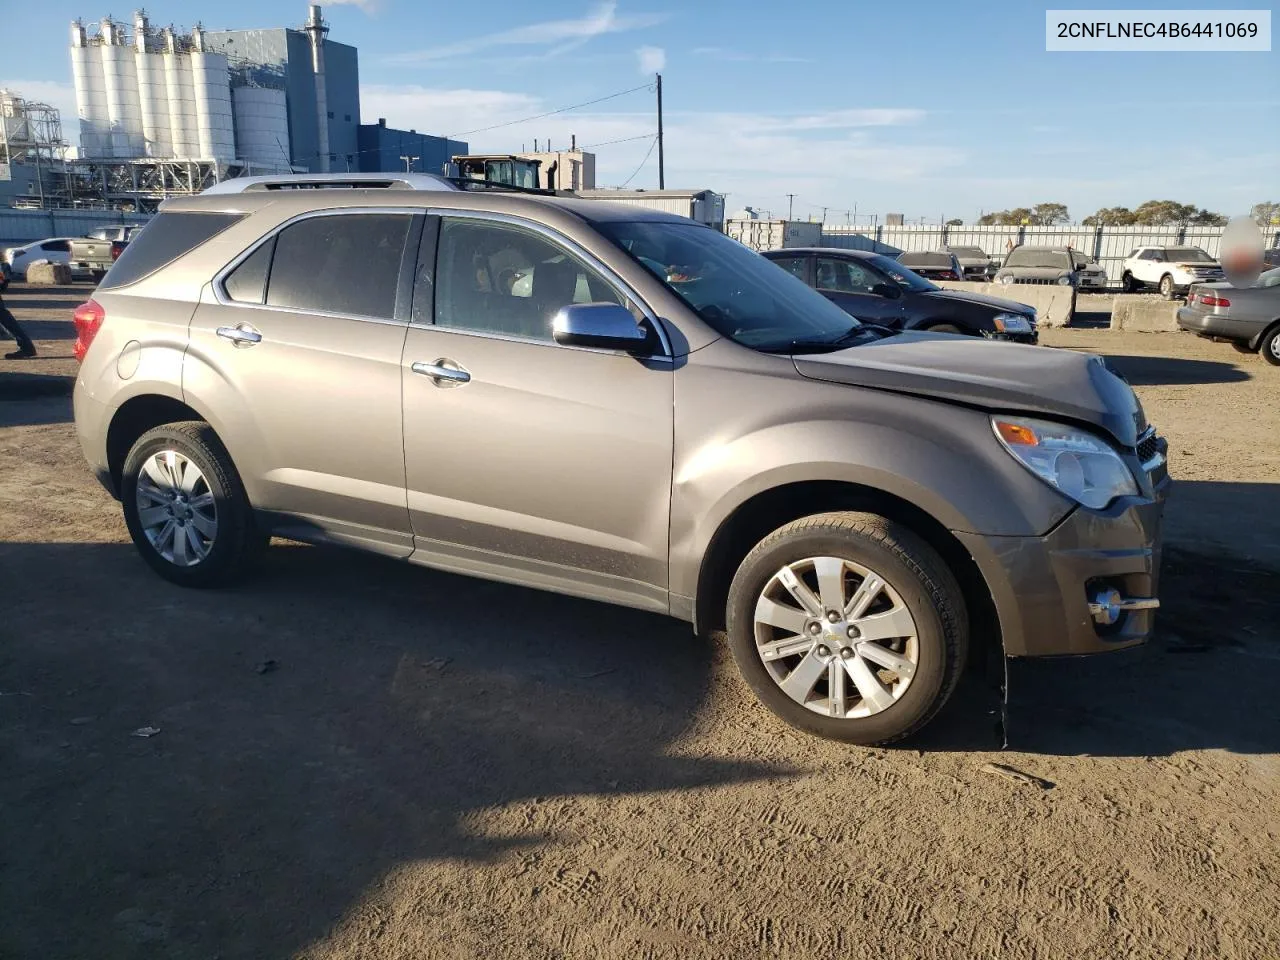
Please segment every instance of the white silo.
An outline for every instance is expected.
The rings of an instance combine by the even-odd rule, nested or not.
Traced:
[[[305,28],[311,42],[317,119],[319,172],[328,172],[330,167],[329,122],[328,118],[326,76],[325,71],[324,46],[328,28],[323,21],[319,4],[310,4],[309,15]]]
[[[225,54],[206,52],[203,31],[198,24],[192,33],[193,50],[189,56],[195,101],[196,119],[200,158],[224,161],[235,160],[235,135],[230,90],[228,60]]]
[[[288,151],[288,115],[286,94],[284,90],[260,87],[239,86],[232,89],[235,118],[236,157],[279,170],[288,169],[290,162]]]
[[[118,25],[109,19],[101,21],[102,44],[100,48],[106,92],[106,102],[110,128],[110,154],[118,159],[143,156],[143,139],[137,75],[132,53],[123,43],[123,34]]]
[[[135,13],[134,53],[145,154],[152,157],[173,157],[174,153],[170,131],[169,113],[167,99],[167,88],[163,55],[148,49],[152,42],[147,17],[142,11]]]
[[[174,156],[180,159],[196,158],[200,152],[196,121],[195,101],[191,68],[188,55],[183,53],[179,41],[170,28],[165,28],[161,34],[162,56],[164,64],[165,85],[170,134]]]
[[[102,157],[111,155],[109,135],[110,123],[108,115],[100,46],[88,46],[84,24],[79,20],[74,20],[71,27],[71,61],[80,130],[80,147],[82,157]]]

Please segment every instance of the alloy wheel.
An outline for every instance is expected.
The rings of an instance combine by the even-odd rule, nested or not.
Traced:
[[[826,556],[803,559],[786,565],[770,578],[758,597],[754,615],[754,633],[757,651],[775,684],[795,702],[820,715],[852,720],[873,715],[890,707],[907,691],[919,665],[919,645],[915,619],[897,591],[879,574],[852,561]]]
[[[203,473],[192,460],[179,451],[167,449],[156,453],[146,460],[138,476],[136,496],[139,523],[148,541],[162,558],[178,567],[194,567],[208,557],[217,536],[217,510],[212,491]]]

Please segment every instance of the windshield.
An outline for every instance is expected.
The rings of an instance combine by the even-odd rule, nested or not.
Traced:
[[[858,322],[786,270],[713,229],[692,222],[685,224],[662,221],[641,222],[602,222],[596,228],[652,273],[716,331],[744,345],[763,350],[785,349],[795,341],[836,340],[859,326]]]
[[[1022,267],[1056,269],[1070,269],[1072,265],[1066,252],[1047,248],[1025,247],[1018,247],[1013,250],[1005,260],[1004,267]]]
[[[1211,263],[1216,262],[1206,252],[1199,248],[1170,248],[1165,251],[1167,260],[1171,262],[1192,262]]]
[[[898,258],[899,262],[909,267],[934,267],[952,269],[951,255],[944,253],[922,252],[900,254]]]

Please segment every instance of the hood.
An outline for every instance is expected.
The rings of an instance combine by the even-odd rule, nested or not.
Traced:
[[[995,412],[1022,413],[1078,421],[1104,430],[1124,446],[1133,447],[1146,425],[1144,412],[1132,389],[1097,356],[1065,350],[992,342],[977,338],[906,332],[880,341],[827,354],[800,354],[792,357],[798,372],[808,378],[960,403]]]
[[[1199,269],[1208,270],[1222,270],[1220,262],[1214,261],[1210,262],[1198,261],[1179,261],[1172,264],[1174,267],[1189,270]]]
[[[946,302],[961,302],[975,304],[990,308],[995,311],[1014,313],[1027,316],[1034,316],[1036,311],[1033,307],[1007,299],[966,291],[942,289],[943,290],[925,292],[915,295],[931,300],[936,300]]]

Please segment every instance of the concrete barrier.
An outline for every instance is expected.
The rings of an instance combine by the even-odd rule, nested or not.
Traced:
[[[1118,296],[1113,300],[1110,329],[1134,332],[1175,332],[1179,330],[1176,318],[1177,311],[1182,303],[1137,296]]]
[[[54,285],[66,285],[72,283],[72,276],[70,266],[62,263],[37,262],[30,265],[26,272],[26,280],[29,285],[37,286]]]
[[[1075,289],[1069,286],[1053,284],[1013,284],[985,283],[966,281],[940,281],[939,285],[945,289],[977,293],[1014,301],[1036,309],[1039,327],[1064,327],[1070,324],[1075,308]]]

